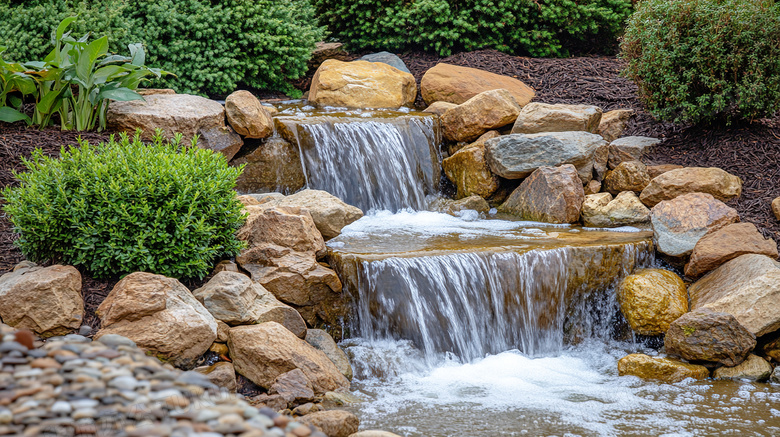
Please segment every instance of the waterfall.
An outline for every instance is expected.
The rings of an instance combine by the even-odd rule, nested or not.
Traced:
[[[300,149],[302,163],[309,188],[324,190],[365,211],[374,210],[397,210],[408,208],[419,210],[426,208],[426,196],[437,193],[440,176],[440,150],[441,136],[437,118],[429,116],[416,116],[409,115],[389,118],[366,118],[323,116],[282,120]]]
[[[449,352],[465,362],[516,348],[530,356],[555,355],[562,350],[565,335],[572,339],[608,335],[617,308],[613,287],[636,267],[647,265],[652,259],[651,244],[645,241],[627,244],[580,247],[564,247],[520,253],[509,251],[459,253],[431,256],[401,257],[357,261],[354,269],[342,269],[342,275],[352,273],[355,277],[345,279],[345,283],[356,296],[357,334],[367,340],[410,339],[422,352],[428,362],[433,363],[442,352]]]

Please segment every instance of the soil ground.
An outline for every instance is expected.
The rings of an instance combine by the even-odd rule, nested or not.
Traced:
[[[780,225],[771,212],[770,202],[780,195],[780,116],[752,123],[733,126],[684,126],[658,122],[646,112],[637,95],[637,88],[632,82],[620,76],[621,62],[613,57],[580,57],[564,59],[540,59],[517,57],[491,50],[481,50],[444,58],[424,53],[409,53],[400,55],[418,82],[426,70],[440,62],[472,67],[518,78],[537,90],[536,101],[548,103],[593,104],[606,111],[616,109],[634,109],[636,113],[624,135],[654,136],[664,141],[646,156],[649,163],[665,163],[689,166],[717,166],[742,178],[744,182],[742,197],[729,203],[737,209],[742,220],[755,223],[765,236],[780,240]],[[37,146],[49,154],[57,154],[62,145],[75,144],[79,134],[51,128],[42,130],[28,129],[19,124],[0,124],[0,187],[13,186],[16,182],[11,172],[24,170],[20,157],[28,157]],[[16,237],[6,216],[0,210],[0,274],[10,271],[23,257],[13,243]],[[94,311],[118,279],[96,280],[85,274],[83,291],[87,310],[86,323],[98,327]],[[107,140],[108,134],[84,133],[80,137],[91,142]],[[308,89],[312,72],[295,84],[303,90]],[[193,281],[185,285],[195,286],[201,281]]]

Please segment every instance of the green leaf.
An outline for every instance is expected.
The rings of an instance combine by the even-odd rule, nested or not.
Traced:
[[[130,64],[138,66],[143,66],[145,62],[145,52],[141,43],[132,44],[128,45],[132,59]]]
[[[102,90],[98,96],[98,100],[107,99],[118,101],[144,100],[143,96],[132,90],[128,88],[122,87],[121,88]]]
[[[62,21],[59,25],[56,30],[55,37],[55,41],[62,39],[64,33],[68,26],[77,19],[77,16],[72,16],[64,19]]]
[[[0,107],[0,121],[9,123],[13,123],[19,121],[25,121],[29,126],[32,122],[31,119],[26,115],[16,110],[9,107]]]

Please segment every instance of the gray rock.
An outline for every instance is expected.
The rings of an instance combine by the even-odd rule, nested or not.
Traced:
[[[607,144],[600,135],[579,131],[570,132],[556,132],[532,134],[514,134],[502,136],[486,141],[486,159],[492,171],[499,176],[509,179],[519,179],[527,177],[536,169],[543,166],[557,166],[565,164],[570,164],[574,165],[583,184],[587,183],[594,178],[594,169],[599,166],[597,162],[602,154],[597,152],[606,150]]]
[[[640,160],[647,148],[659,144],[660,140],[655,138],[638,136],[630,136],[616,139],[609,144],[609,150],[608,163],[610,169],[614,169],[622,162]]]
[[[107,346],[114,348],[121,346],[136,347],[135,342],[121,335],[115,334],[106,334],[95,340]]]
[[[379,62],[387,64],[400,70],[407,73],[411,73],[408,69],[405,64],[397,55],[390,53],[386,51],[381,52],[373,53],[362,56],[359,60],[371,62]]]
[[[243,172],[237,180],[236,189],[239,193],[253,193],[275,191],[291,194],[304,187],[306,182],[306,178],[302,167],[298,148],[289,142],[281,138],[272,137],[247,153],[231,161],[232,166],[246,165]]]
[[[325,354],[336,366],[342,374],[350,380],[352,380],[353,374],[352,368],[346,353],[340,349],[334,340],[326,331],[318,329],[309,329],[306,334],[305,339],[308,343]]]

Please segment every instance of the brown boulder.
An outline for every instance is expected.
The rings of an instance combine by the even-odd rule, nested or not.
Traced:
[[[765,239],[752,223],[733,223],[708,233],[697,242],[694,248],[689,262],[685,267],[685,275],[691,278],[697,278],[730,260],[740,256],[751,253],[765,255],[776,260],[778,256],[778,249],[774,239]]]
[[[45,268],[28,263],[17,265],[13,272],[0,276],[0,319],[6,324],[19,329],[27,329],[43,337],[68,334],[81,326],[84,315],[84,304],[81,294],[82,279],[80,273],[72,266],[53,265]]]
[[[414,77],[410,74],[384,63],[363,61],[344,62],[332,59],[323,62],[313,76],[309,93],[309,101],[318,105],[354,108],[396,108],[413,103],[417,94],[417,87]]]
[[[483,134],[490,130],[499,128],[514,122],[520,112],[521,108],[507,90],[499,89],[481,92],[465,102],[447,111],[440,117],[445,139],[452,141],[473,141]]]
[[[198,147],[220,153],[229,161],[236,155],[243,145],[243,141],[240,136],[229,127],[215,127],[208,129],[199,131]]]
[[[297,368],[277,376],[270,386],[268,393],[272,395],[277,394],[281,395],[287,402],[289,406],[293,406],[306,403],[314,400],[315,395],[311,383],[301,369]]]
[[[640,199],[651,208],[663,200],[670,200],[684,194],[693,193],[705,193],[710,194],[717,199],[725,202],[740,196],[742,188],[742,180],[738,177],[730,174],[720,168],[687,167],[666,172],[651,180],[650,184],[641,192]]]
[[[95,334],[95,340],[106,334],[117,334],[128,338],[157,357],[182,367],[188,367],[207,351],[217,337],[217,326],[216,321],[206,308],[201,305],[188,289],[175,279],[144,272],[137,272],[124,277],[111,291],[95,312],[101,318],[101,329]]]
[[[676,383],[688,378],[701,379],[705,379],[709,377],[709,370],[704,366],[686,363],[672,358],[651,357],[643,354],[632,354],[621,358],[618,362],[618,372],[620,376],[630,375],[639,377],[643,379],[661,381],[667,383]]]
[[[193,295],[198,299],[215,318],[230,325],[253,324],[272,321],[282,324],[297,336],[303,338],[306,334],[306,324],[298,312],[291,307],[280,302],[259,283],[255,283],[245,274],[225,271],[217,274],[202,287],[193,291]]]
[[[533,102],[523,106],[511,131],[512,134],[528,134],[548,132],[583,131],[594,133],[598,128],[602,113],[601,109],[595,106],[586,105],[549,104]]]
[[[584,198],[584,191],[576,169],[573,165],[567,164],[557,167],[540,167],[521,183],[519,187],[512,193],[505,203],[499,207],[499,211],[519,216],[525,219],[550,223],[573,223],[578,222]]]
[[[440,63],[425,72],[420,83],[422,97],[428,105],[440,100],[460,105],[481,92],[498,89],[505,89],[511,93],[517,103],[521,106],[528,104],[533,98],[535,94],[534,90],[518,80],[510,77],[496,74],[474,68],[464,67],[444,63]]]
[[[441,116],[449,110],[458,106],[457,104],[443,101],[436,101],[432,103],[422,111],[424,112],[433,113]]]
[[[329,239],[338,236],[344,227],[363,217],[363,211],[356,207],[347,204],[337,197],[325,191],[320,190],[306,189],[281,199],[276,203],[279,206],[288,206],[305,208],[310,213],[315,225],[325,239]]]
[[[639,161],[623,161],[614,170],[607,172],[606,176],[603,182],[603,186],[605,190],[614,195],[618,194],[625,191],[632,191],[638,195],[650,182],[650,178],[645,165]]]
[[[348,437],[358,431],[359,425],[359,419],[353,414],[347,411],[341,410],[329,410],[327,411],[322,411],[306,415],[297,419],[301,423],[313,426],[323,432],[329,437]]]
[[[708,194],[700,193],[683,194],[671,200],[661,202],[651,209],[651,222],[654,233],[654,241],[659,252],[674,257],[681,257],[690,254],[701,237],[707,233],[721,228],[729,224],[739,221],[739,217],[737,211]]]
[[[666,333],[664,343],[667,353],[677,355],[689,361],[700,361],[715,362],[730,366],[734,366],[740,364],[756,346],[756,337],[745,328],[730,314],[719,312],[715,312],[705,307],[686,313],[672,323]]]
[[[328,391],[349,388],[349,382],[326,355],[294,335],[287,329],[275,322],[268,322],[256,325],[244,325],[231,328],[228,346],[237,372],[263,388],[269,389],[279,376],[294,369],[300,369],[307,378],[316,394],[322,394]]]
[[[446,175],[457,187],[457,198],[463,198],[476,195],[486,198],[492,195],[500,187],[500,181],[497,176],[492,173],[486,159],[486,143],[476,143],[460,150],[456,153],[442,161],[442,167]]]
[[[764,255],[748,254],[729,261],[717,268],[689,287],[692,310],[705,306],[715,311],[732,314],[738,322],[758,337],[765,335],[780,329],[780,305],[776,305],[780,298],[780,263]]]
[[[642,335],[660,335],[666,332],[670,324],[688,311],[688,298],[685,284],[677,275],[670,271],[659,269],[644,269],[625,278],[618,287],[617,295],[621,310],[632,329]]]
[[[254,193],[268,191],[276,191],[284,193],[293,193],[304,187],[306,183],[306,179],[301,162],[298,148],[284,139],[272,137],[249,152],[232,161],[231,165],[236,166],[245,165],[243,172],[237,179],[236,190],[241,193]]]
[[[248,205],[249,215],[245,224],[237,233],[238,238],[248,243],[248,248],[244,250],[238,258],[239,265],[245,262],[251,262],[253,251],[264,248],[268,245],[275,245],[320,257],[325,255],[326,250],[323,238],[308,210],[300,207],[282,206],[277,207],[272,204]]]
[[[657,165],[648,165],[647,168],[648,173],[650,176],[651,180],[660,175],[672,170],[680,169],[684,168],[683,166],[674,164],[661,164]]]
[[[185,142],[189,141],[202,130],[225,127],[225,111],[222,105],[215,101],[203,97],[185,94],[175,94],[169,95],[156,94],[146,96],[144,100],[137,100],[124,102],[116,101],[111,101],[108,108],[107,119],[108,129],[112,131],[123,131],[133,135],[137,129],[142,129],[142,139],[150,140],[155,135],[155,129],[162,129],[165,138],[173,138],[175,133],[181,133]]]
[[[248,138],[265,138],[271,135],[274,129],[274,124],[270,114],[267,110],[253,94],[248,91],[242,90],[234,92],[227,97],[225,101],[225,109],[228,122],[237,133]]]
[[[629,120],[635,113],[635,111],[631,109],[620,109],[607,112],[602,115],[597,131],[607,142],[612,142],[622,135],[626,128]]]
[[[748,380],[760,382],[767,381],[772,373],[773,369],[771,365],[764,359],[756,355],[750,354],[745,361],[734,367],[721,367],[715,370],[713,374],[714,379],[729,379]]]

